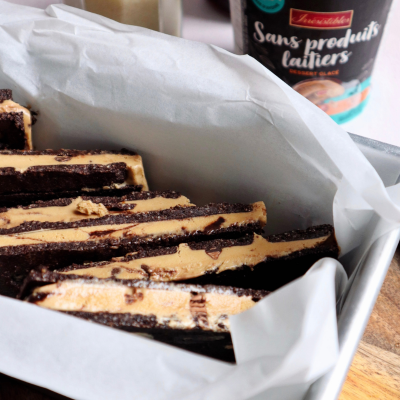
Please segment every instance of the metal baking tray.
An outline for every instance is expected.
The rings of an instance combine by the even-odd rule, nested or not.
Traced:
[[[390,232],[378,239],[372,246],[363,262],[360,266],[353,281],[347,298],[338,316],[339,358],[334,368],[328,373],[315,382],[310,388],[304,400],[334,400],[338,398],[355,354],[386,275],[388,269],[400,239],[400,229]],[[384,182],[385,186],[390,186],[399,182],[400,174],[400,148],[381,142],[350,134],[352,138],[366,157],[374,167]]]

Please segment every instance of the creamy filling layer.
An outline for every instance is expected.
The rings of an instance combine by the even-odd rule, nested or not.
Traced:
[[[119,279],[148,279],[156,281],[176,281],[189,279],[201,276],[208,272],[220,273],[227,270],[231,270],[245,265],[249,267],[253,267],[271,257],[277,258],[286,256],[297,251],[315,248],[327,240],[330,236],[323,236],[318,238],[284,242],[271,242],[259,235],[255,234],[253,242],[248,245],[227,247],[211,252],[204,250],[192,250],[188,244],[180,244],[176,253],[171,254],[125,261],[123,257],[115,259],[111,262],[103,265],[73,270],[59,273],[67,275],[71,274],[86,277],[94,277],[102,279],[113,277]]]
[[[264,202],[253,203],[253,210],[249,212],[239,213],[220,214],[190,218],[139,223],[92,226],[57,230],[44,230],[6,235],[0,235],[0,247],[11,246],[30,245],[44,243],[67,242],[78,242],[95,241],[107,239],[115,239],[130,238],[134,237],[151,240],[152,238],[170,235],[175,236],[182,236],[199,232],[203,232],[207,233],[207,230],[228,228],[233,226],[238,227],[254,223],[258,223],[261,229],[266,223],[266,212]]]
[[[29,209],[16,208],[8,209],[6,212],[0,213],[0,229],[9,229],[20,225],[26,222],[34,221],[41,222],[71,222],[80,220],[98,218],[102,216],[101,213],[83,213],[81,205],[83,200],[81,197],[72,200],[71,204],[64,206],[41,207]],[[179,198],[172,198],[156,197],[151,199],[141,200],[121,201],[120,204],[135,204],[134,208],[130,210],[123,210],[124,214],[163,210],[178,206],[191,206],[189,199],[181,195]],[[120,214],[122,211],[108,211],[108,214]]]
[[[132,155],[103,153],[101,154],[84,154],[71,157],[60,157],[56,155],[34,155],[12,154],[2,154],[0,158],[0,168],[12,167],[17,171],[22,173],[28,170],[28,168],[36,166],[63,165],[86,165],[90,164],[97,165],[107,165],[117,163],[125,163],[127,168],[128,174],[125,184],[130,185],[142,185],[144,190],[149,190],[145,176],[141,157],[138,155]]]
[[[19,113],[23,113],[24,130],[25,136],[27,141],[28,149],[33,149],[32,142],[32,120],[30,111],[26,108],[11,100],[4,100],[0,105],[0,113],[8,113],[12,112]]]
[[[143,288],[131,288],[115,282],[92,283],[79,280],[60,282],[35,289],[34,294],[48,294],[44,299],[34,301],[38,305],[45,308],[62,311],[74,311],[94,313],[98,312],[139,314],[145,316],[155,315],[158,324],[166,327],[178,329],[190,329],[199,327],[205,330],[220,331],[229,331],[229,316],[240,313],[252,307],[255,303],[250,296],[238,296],[233,294],[211,293],[194,293],[177,290],[162,290]]]

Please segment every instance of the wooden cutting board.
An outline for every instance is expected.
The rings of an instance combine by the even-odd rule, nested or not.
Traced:
[[[362,400],[366,399],[389,400],[400,400],[400,394],[400,248],[398,248],[389,270],[359,347],[352,364],[339,400]]]

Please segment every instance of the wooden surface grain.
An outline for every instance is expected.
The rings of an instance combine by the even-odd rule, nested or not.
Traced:
[[[396,400],[400,399],[400,356],[363,341],[362,341],[355,356],[340,397],[340,400],[362,400],[366,399],[389,400]]]
[[[363,337],[349,372],[339,400],[400,400],[400,248],[398,248],[394,257]],[[68,400],[67,398],[49,391],[0,374],[0,400]]]
[[[398,248],[391,264],[363,337],[350,369],[339,400],[362,400],[366,399],[389,400],[400,400],[400,394],[400,248]]]

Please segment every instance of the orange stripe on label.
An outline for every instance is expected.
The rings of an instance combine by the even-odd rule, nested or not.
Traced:
[[[368,96],[371,87],[368,87],[361,92],[342,100],[338,101],[333,101],[319,105],[317,106],[329,115],[333,115],[341,113],[349,110],[356,107],[365,100]]]

